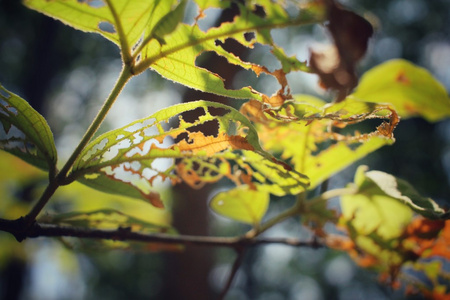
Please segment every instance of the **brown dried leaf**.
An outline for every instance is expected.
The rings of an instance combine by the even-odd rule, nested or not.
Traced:
[[[333,0],[329,0],[327,4],[328,10],[328,18],[329,22],[327,26],[334,40],[334,45],[329,47],[326,51],[321,52],[311,51],[310,62],[310,66],[313,71],[319,75],[321,84],[324,88],[337,90],[338,93],[336,101],[339,102],[343,100],[357,84],[357,78],[355,70],[356,63],[363,57],[367,49],[368,39],[373,35],[373,29],[370,23],[362,17],[354,13],[343,8]]]

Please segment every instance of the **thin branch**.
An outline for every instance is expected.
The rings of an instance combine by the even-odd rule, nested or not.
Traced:
[[[21,218],[16,220],[10,220],[0,219],[0,231],[8,232],[15,236],[19,242],[27,238],[48,237],[73,237],[93,239],[103,239],[123,241],[151,242],[155,243],[176,244],[204,246],[225,247],[239,249],[246,247],[267,244],[281,244],[298,247],[314,247],[323,246],[315,241],[304,241],[294,238],[261,238],[257,239],[242,237],[221,237],[199,236],[180,235],[178,236],[160,233],[144,233],[131,231],[131,228],[124,228],[120,227],[114,230],[108,230],[84,228],[54,225],[35,222],[28,228],[23,227],[25,219]]]
[[[100,126],[117,98],[131,77],[133,76],[130,71],[130,67],[124,64],[122,70],[114,86],[105,102],[89,127],[78,145],[57,176],[58,182],[63,185],[70,183],[74,178],[66,179],[67,174],[82,151],[92,138],[97,131]]]
[[[218,300],[223,300],[228,292],[234,279],[236,275],[238,270],[242,263],[245,255],[245,247],[241,249],[237,250],[237,256],[233,264],[232,269],[228,278],[227,282],[219,296]]]
[[[116,83],[114,87],[95,118],[89,127],[76,148],[59,173],[55,177],[51,177],[48,186],[38,201],[24,219],[25,227],[30,226],[35,221],[37,216],[48,202],[51,197],[60,185],[67,184],[74,180],[74,178],[68,179],[67,174],[84,148],[92,138],[105,118],[108,112],[124,87],[128,81],[133,76],[130,72],[130,66],[124,65]]]

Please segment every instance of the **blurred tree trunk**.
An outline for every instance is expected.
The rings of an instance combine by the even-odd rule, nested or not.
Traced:
[[[166,260],[165,265],[166,274],[164,280],[163,299],[212,299],[213,293],[209,286],[209,274],[213,264],[213,248],[193,246],[187,246],[182,253],[169,253],[165,255]],[[175,204],[173,213],[174,225],[180,234],[197,235],[209,235],[208,212],[208,196],[212,189],[210,184],[196,190],[185,184],[175,185]],[[225,79],[225,85],[227,88],[240,68],[228,63],[224,58],[208,54],[201,66],[219,75]],[[226,98],[189,89],[184,95],[183,101],[206,100],[228,104]],[[232,40],[228,40],[221,46],[239,56],[245,55],[245,47]],[[233,5],[228,9],[224,10],[217,22],[217,24],[232,20],[239,12],[237,5]],[[205,127],[199,129],[208,134],[213,134],[217,130]],[[188,117],[196,118],[195,114]]]

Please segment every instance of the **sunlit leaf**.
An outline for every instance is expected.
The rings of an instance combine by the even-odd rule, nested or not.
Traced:
[[[379,171],[370,171],[364,173],[363,178],[359,178],[361,191],[370,190],[378,188],[382,191],[378,193],[392,198],[408,206],[416,212],[430,219],[438,219],[449,218],[450,216],[431,199],[420,195],[408,182],[386,173]]]
[[[222,104],[204,101],[198,101],[177,105],[164,109],[147,118],[136,121],[122,128],[101,135],[84,149],[75,163],[70,177],[77,177],[82,182],[99,190],[144,199],[156,206],[162,207],[163,203],[152,187],[159,182],[169,182],[173,184],[183,181],[195,188],[209,182],[215,182],[224,177],[229,179],[238,185],[247,184],[256,189],[278,195],[295,194],[304,190],[308,183],[306,177],[292,170],[285,164],[278,161],[260,147],[257,134],[250,121],[233,108]],[[194,110],[199,114],[195,117],[189,116]],[[208,129],[209,134],[201,128]]]
[[[254,90],[250,87],[245,87],[238,90],[226,89],[224,85],[224,80],[218,75],[196,65],[196,58],[204,52],[212,51],[225,58],[231,64],[237,65],[245,69],[253,70],[257,76],[261,73],[271,74],[276,77],[282,86],[281,91],[284,87],[285,83],[284,73],[303,68],[306,69],[305,63],[301,63],[294,57],[289,58],[273,43],[270,33],[270,29],[290,26],[313,22],[319,22],[324,16],[324,12],[318,9],[311,10],[310,14],[306,6],[303,12],[293,19],[281,5],[267,1],[261,1],[257,3],[264,12],[264,17],[259,16],[249,7],[239,4],[240,14],[231,22],[225,22],[219,27],[214,27],[204,32],[196,25],[180,24],[172,34],[166,37],[164,45],[154,40],[144,43],[135,52],[140,54],[140,59],[136,66],[138,72],[149,67],[165,77],[195,89],[235,98],[252,98],[261,101],[270,102],[268,97]],[[275,49],[275,56],[282,62],[283,70],[271,72],[265,67],[242,60],[234,54],[225,50],[222,46],[225,40],[231,38],[246,47],[252,48],[255,43],[268,44]],[[248,39],[246,33],[251,33],[254,37]]]
[[[428,71],[409,62],[401,59],[395,59],[387,62],[375,67],[364,74],[356,90],[351,96],[355,98],[370,102],[392,104],[401,117],[405,118],[417,116],[420,116],[432,122],[437,121],[446,117],[450,116],[450,99],[444,86],[433,77]]]
[[[69,185],[63,186],[58,189],[53,196],[52,201],[59,208],[58,213],[64,214],[72,212],[83,213],[89,213],[94,211],[113,210],[119,211],[129,217],[135,219],[150,223],[161,228],[169,228],[171,225],[171,216],[170,211],[158,209],[149,203],[142,201],[132,201],[127,197],[115,194],[116,195],[107,194],[90,188],[78,182],[74,182]],[[160,188],[156,190],[165,197],[170,197],[170,191],[166,188]],[[44,215],[52,215],[55,213],[50,207]]]
[[[53,170],[56,164],[57,158],[57,154],[53,139],[53,135],[45,119],[36,111],[23,99],[7,90],[0,84],[0,120],[1,124],[0,141],[0,149],[8,152],[39,168],[46,170]]]
[[[149,68],[154,70],[166,78],[195,89],[230,97],[247,99],[251,98],[270,103],[270,98],[248,87],[237,89],[225,89],[224,80],[220,76],[196,65],[197,56],[205,52],[212,51],[223,57],[231,64],[238,65],[245,69],[252,70],[258,75],[263,72],[275,76],[281,84],[280,95],[286,86],[285,73],[295,70],[306,70],[306,62],[301,62],[293,56],[289,57],[273,43],[270,32],[271,29],[305,24],[322,22],[326,15],[323,5],[316,3],[306,5],[296,14],[289,14],[283,4],[265,0],[254,4],[245,5],[238,3],[240,14],[234,20],[209,29],[205,32],[201,30],[196,22],[192,25],[182,23],[186,0],[151,1],[109,0],[88,1],[68,0],[25,0],[25,4],[29,7],[61,21],[79,30],[98,33],[120,46],[124,62],[132,66],[132,74],[138,74]],[[224,49],[221,45],[230,37],[250,49],[256,42],[273,47],[275,57],[279,59],[284,68],[272,72],[263,66],[244,61],[234,54]],[[207,7],[228,7],[230,1],[197,1],[201,10],[197,18],[201,18]],[[288,91],[286,97],[290,97]]]
[[[393,131],[398,122],[398,117],[394,111],[385,106],[348,99],[337,104],[327,104],[323,101],[311,96],[296,96],[294,102],[287,102],[278,110],[271,110],[265,109],[257,102],[246,103],[241,110],[247,116],[257,123],[260,138],[264,147],[269,150],[280,154],[282,159],[289,161],[298,172],[305,174],[310,178],[311,182],[310,188],[313,188],[332,175],[354,162],[383,146],[394,143]],[[357,130],[344,131],[352,125],[369,119],[386,119],[374,131],[367,133],[361,133]]]
[[[406,189],[402,182],[397,187],[398,179],[382,172],[374,171],[367,172],[366,166],[362,166],[356,171],[354,187],[357,189],[354,194],[342,196],[341,201],[342,216],[340,223],[355,243],[355,247],[347,249],[351,255],[360,265],[377,269],[380,273],[383,280],[395,283],[405,263],[408,267],[421,268],[429,263],[423,259],[439,256],[443,259],[448,259],[448,246],[441,247],[440,237],[445,238],[446,234],[442,230],[448,221],[425,219],[421,216],[414,217],[414,211],[436,218],[443,216],[443,211],[434,204],[431,200],[422,198],[416,192],[412,192],[408,184]],[[432,275],[431,269],[427,269],[428,275]],[[427,207],[418,207],[419,203]],[[433,273],[435,277],[439,273]]]
[[[223,192],[218,193],[210,202],[210,207],[217,213],[223,216],[242,222],[254,225],[256,225],[261,221],[267,210],[269,202],[269,193],[250,189],[246,186],[242,186]]]
[[[203,10],[207,8],[213,8],[211,7],[218,8],[227,8],[231,4],[231,0],[195,0],[195,1],[201,10]]]

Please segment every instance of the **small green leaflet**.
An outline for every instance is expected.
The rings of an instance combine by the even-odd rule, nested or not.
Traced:
[[[227,191],[218,193],[210,202],[210,206],[216,213],[234,220],[250,224],[255,226],[258,225],[265,214],[267,210],[270,198],[268,193],[255,190],[251,190],[248,186],[243,185]]]
[[[53,135],[45,119],[36,111],[23,99],[7,90],[0,84],[0,120],[1,124],[0,143],[0,149],[6,151],[43,170],[54,170],[57,159],[57,154],[53,139]]]
[[[177,105],[164,109],[147,118],[136,121],[122,128],[103,134],[86,146],[75,163],[70,177],[75,178],[87,185],[106,192],[115,193],[137,198],[145,199],[157,207],[163,206],[158,194],[152,188],[155,183],[167,181],[173,184],[183,181],[195,188],[209,182],[215,182],[224,177],[229,179],[238,185],[247,184],[255,189],[281,196],[287,194],[297,194],[304,190],[309,181],[305,176],[293,171],[285,164],[280,162],[260,147],[256,131],[248,119],[231,107],[217,103],[205,101],[197,101]],[[200,130],[201,126],[214,132],[207,134]],[[194,118],[187,115],[195,110],[199,115]]]
[[[369,102],[392,104],[401,117],[406,118],[420,116],[431,122],[434,122],[450,116],[450,99],[444,86],[433,77],[428,71],[409,62],[401,59],[396,59],[384,63],[368,71],[363,75],[359,84],[354,93],[348,97],[359,99]]]
[[[358,185],[360,193],[368,195],[380,195],[394,199],[400,203],[407,206],[419,214],[429,219],[450,219],[450,214],[446,212],[435,203],[432,199],[421,196],[407,181],[395,177],[395,176],[379,171],[373,171],[363,172],[364,169],[359,169],[355,178],[355,181]]]

